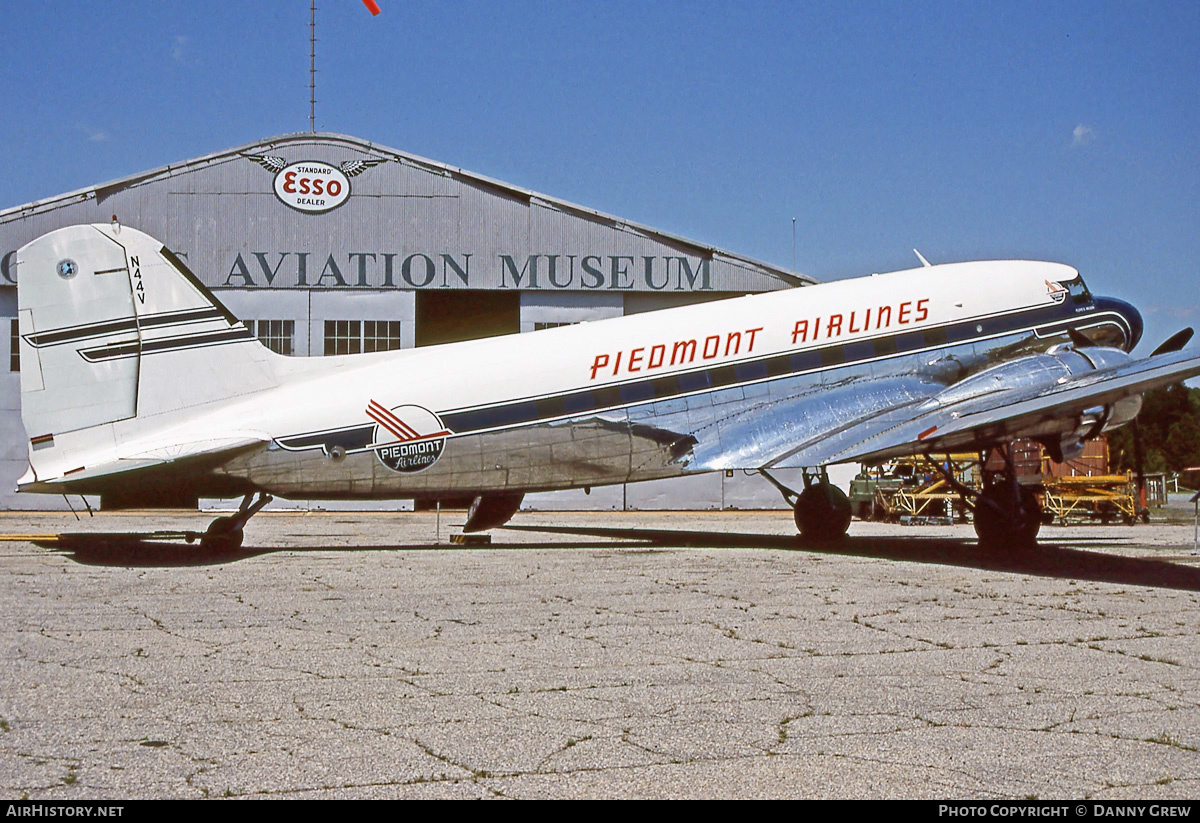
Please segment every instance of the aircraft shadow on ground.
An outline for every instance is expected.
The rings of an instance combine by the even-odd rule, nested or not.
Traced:
[[[168,541],[137,533],[70,533],[59,535],[55,538],[34,540],[34,544],[63,556],[81,565],[138,568],[159,568],[213,566],[227,565],[273,554],[327,552],[465,551],[490,550],[593,549],[598,547],[594,541],[565,542],[561,541],[512,544],[496,543],[474,546],[441,543],[334,546],[312,545],[308,546],[266,547],[244,546],[236,550],[213,550],[194,543]],[[600,548],[613,549],[647,549],[647,541],[638,539],[607,542]],[[312,535],[313,541],[319,540],[321,535]]]
[[[180,567],[226,565],[276,553],[404,551],[551,550],[597,549],[608,550],[692,548],[750,549],[792,551],[962,567],[991,571],[1200,592],[1200,568],[1151,557],[1129,557],[1071,548],[1071,544],[1126,544],[1127,538],[1094,538],[1062,539],[1041,544],[1035,552],[987,551],[971,540],[922,536],[878,537],[849,536],[838,542],[811,543],[797,536],[634,528],[506,525],[505,530],[604,539],[600,544],[593,540],[549,541],[518,543],[495,542],[480,546],[441,544],[269,547],[246,546],[234,551],[214,551],[195,543],[169,542],[134,533],[76,533],[59,535],[55,541],[34,541],[83,565],[131,567]]]
[[[64,533],[53,539],[32,541],[37,545],[62,555],[82,565],[145,568],[220,565],[249,559],[278,550],[246,547],[233,551],[218,551],[202,547],[198,543],[170,542],[135,533]]]
[[[954,566],[1001,572],[1149,587],[1200,591],[1200,568],[1178,564],[1152,557],[1128,557],[1070,548],[1071,544],[1127,544],[1128,538],[1077,538],[1043,542],[1033,551],[994,551],[983,549],[973,540],[919,536],[906,537],[848,536],[839,541],[818,543],[791,536],[651,529],[645,528],[557,527],[509,525],[505,529],[645,541],[649,545],[673,547],[799,550],[813,553]]]

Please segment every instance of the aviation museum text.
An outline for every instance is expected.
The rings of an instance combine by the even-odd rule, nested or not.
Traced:
[[[366,288],[513,288],[531,290],[573,289],[592,290],[711,291],[711,260],[676,256],[536,254],[525,257],[498,254],[491,269],[474,283],[471,276],[479,274],[479,262],[472,253],[427,253],[351,252],[342,256],[288,251],[237,253],[221,286],[227,287]]]

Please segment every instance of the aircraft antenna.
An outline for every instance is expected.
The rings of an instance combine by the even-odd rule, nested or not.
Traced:
[[[792,221],[793,236],[792,261],[792,271],[796,271],[796,222],[797,218],[793,216]]]
[[[315,0],[311,0],[310,9],[310,121],[310,131],[315,133],[315,76],[316,72],[315,65],[315,17],[316,5]]]
[[[914,248],[913,250],[914,254],[918,257],[924,267],[930,267],[931,265],[928,261],[918,250]]]

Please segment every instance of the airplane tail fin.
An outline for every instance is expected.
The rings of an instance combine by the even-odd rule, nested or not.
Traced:
[[[171,251],[145,233],[114,224],[76,225],[48,233],[17,252],[18,300],[22,419],[30,441],[30,460],[35,479],[54,480],[79,465],[80,452],[93,452],[104,442],[111,454],[121,438],[111,425],[133,418],[169,423],[173,413],[275,385],[277,356],[267,349],[226,309]],[[76,453],[68,458],[68,444],[74,444]]]

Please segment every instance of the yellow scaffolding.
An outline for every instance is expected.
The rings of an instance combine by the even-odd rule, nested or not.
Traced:
[[[878,488],[876,492],[875,508],[889,519],[924,517],[965,517],[965,510],[960,497],[945,477],[922,457],[899,459],[889,466],[887,474],[909,478],[899,489]],[[959,453],[934,457],[943,467],[947,464],[957,483],[970,488],[978,488],[980,457],[977,453]]]
[[[889,514],[899,517],[910,516],[951,516],[959,500],[959,495],[953,491],[944,478],[938,477],[930,483],[914,489],[900,489],[889,501]]]
[[[1097,519],[1102,522],[1117,519],[1130,524],[1136,521],[1137,511],[1136,485],[1130,475],[1099,475],[1091,476],[1043,477],[1043,510],[1064,523],[1071,519]]]

